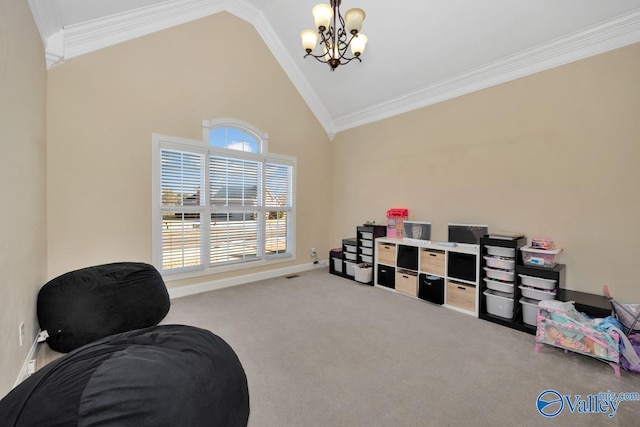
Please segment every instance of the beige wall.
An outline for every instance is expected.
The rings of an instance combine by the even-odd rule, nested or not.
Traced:
[[[568,265],[566,287],[600,294],[603,284],[608,283],[615,297],[640,302],[640,286],[636,269],[640,236],[640,119],[640,43],[614,51],[339,134],[332,146],[334,181],[333,242],[354,234],[354,226],[366,220],[385,221],[385,211],[392,207],[407,207],[411,219],[433,222],[432,240],[447,240],[447,222],[488,224],[491,230],[521,231],[530,237],[552,237],[564,250],[560,260]]]
[[[202,139],[201,120],[225,117],[241,119],[268,133],[270,151],[297,157],[297,261],[275,267],[311,262],[309,247],[316,247],[321,254],[329,249],[330,165],[330,143],[326,134],[260,37],[251,25],[227,13],[222,13],[69,60],[48,72],[48,230],[49,276],[53,277],[68,271],[90,265],[125,260],[148,262],[152,261],[151,220],[151,133],[197,139]],[[234,275],[230,274],[167,284],[173,286]]]
[[[38,329],[35,309],[37,293],[46,279],[45,154],[45,112],[46,70],[43,46],[26,1],[18,0],[3,0],[0,4],[0,183],[0,197],[2,205],[0,212],[1,241],[0,248],[0,269],[2,275],[0,289],[0,398],[11,389],[34,340]],[[21,321],[25,324],[25,337],[22,348],[19,345],[18,328]]]

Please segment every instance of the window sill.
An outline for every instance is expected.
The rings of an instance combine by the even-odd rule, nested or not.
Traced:
[[[174,281],[191,278],[211,275],[228,272],[245,270],[288,262],[295,261],[296,257],[292,255],[279,255],[265,259],[261,259],[249,262],[241,262],[212,268],[178,272],[160,272],[165,281]]]

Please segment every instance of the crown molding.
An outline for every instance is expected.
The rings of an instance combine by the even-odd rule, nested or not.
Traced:
[[[58,0],[29,0],[28,2],[35,22],[41,37],[45,51],[46,64],[48,69],[59,63],[63,62],[65,54],[64,51],[64,37],[62,21]]]
[[[58,0],[28,0],[28,3],[32,12],[33,17],[40,34],[43,44],[46,48],[48,39],[57,33],[63,28],[61,15]]]
[[[176,0],[136,9],[131,11],[65,27],[65,50],[66,58],[71,58],[136,38],[211,15],[225,10],[226,0]]]
[[[45,49],[45,54],[47,66],[47,69],[50,69],[55,66],[63,62],[65,57],[64,38],[64,30],[61,30],[56,33],[52,35],[47,39]]]
[[[460,74],[425,87],[413,92],[334,119],[334,129],[339,132],[388,118],[464,95],[576,61],[635,43],[640,42],[640,8],[612,19],[575,32],[556,40],[533,47],[497,61]]]

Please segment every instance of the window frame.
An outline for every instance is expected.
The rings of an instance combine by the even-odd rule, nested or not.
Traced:
[[[245,122],[233,119],[218,119],[214,120],[203,120],[203,137],[201,141],[152,133],[152,262],[164,277],[173,280],[225,272],[243,270],[296,260],[296,189],[297,159],[294,157],[269,153],[267,149],[268,145],[268,135],[260,132]],[[261,220],[258,226],[258,256],[254,259],[226,263],[219,265],[210,265],[211,237],[210,232],[211,214],[220,211],[209,204],[209,165],[211,155],[258,162],[262,164],[262,194],[265,194],[266,183],[264,177],[267,163],[291,167],[291,207],[283,209],[291,216],[287,225],[287,252],[280,254],[266,254],[266,213],[274,209],[263,198],[262,203],[256,209]],[[162,150],[172,150],[193,153],[204,156],[203,173],[204,205],[184,208],[184,206],[170,207],[162,205],[162,177],[161,156]],[[201,240],[201,263],[196,266],[163,270],[163,255],[162,212],[170,210],[197,211],[202,213],[200,218]],[[252,153],[232,149],[209,146],[209,130],[220,127],[232,127],[251,134],[259,141],[261,153]]]

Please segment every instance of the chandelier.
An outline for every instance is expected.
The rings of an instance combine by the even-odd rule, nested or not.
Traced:
[[[329,63],[332,72],[340,65],[344,65],[355,59],[361,62],[360,56],[363,52],[368,38],[360,32],[365,16],[364,9],[354,8],[347,11],[344,18],[340,13],[341,0],[331,0],[330,5],[321,3],[313,7],[312,11],[317,31],[307,30],[301,32],[302,45],[306,52],[304,58],[311,56],[323,63]],[[313,54],[319,39],[322,53]],[[348,56],[349,46],[353,56]]]

